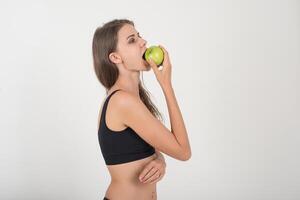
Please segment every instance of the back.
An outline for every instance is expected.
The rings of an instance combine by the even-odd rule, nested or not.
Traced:
[[[114,131],[108,128],[106,122],[106,112],[109,101],[113,94],[119,90],[116,90],[110,94],[105,101],[103,105],[99,126],[98,135],[98,139],[102,155],[105,161],[106,165],[113,165],[130,162],[148,157],[155,153],[155,149],[140,137],[134,130],[129,127],[123,130],[119,131]]]

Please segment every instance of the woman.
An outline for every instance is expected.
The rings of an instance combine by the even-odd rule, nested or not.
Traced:
[[[145,61],[142,57],[146,49],[146,42],[139,34],[136,30],[132,21],[125,19],[115,19],[96,29],[93,39],[93,59],[95,72],[97,77],[100,82],[106,89],[107,96],[103,102],[99,114],[99,120],[98,139],[105,162],[111,176],[111,182],[106,192],[104,199],[121,200],[126,200],[157,199],[156,188],[156,182],[160,180],[164,174],[166,166],[162,155],[160,151],[176,159],[184,161],[191,157],[191,150],[186,129],[184,123],[173,89],[171,81],[171,62],[170,64],[168,53],[164,47],[160,46],[164,52],[163,68],[161,72],[153,61]],[[164,126],[158,118],[162,118],[160,113],[153,103],[152,103],[148,94],[141,84],[140,77],[140,71],[148,71],[152,68],[154,72],[157,80],[163,90],[168,107],[171,125],[171,131]],[[141,181],[139,177],[145,177]]]

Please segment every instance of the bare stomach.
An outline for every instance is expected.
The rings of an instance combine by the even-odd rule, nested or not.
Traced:
[[[139,177],[140,174],[144,168],[146,164],[147,164],[152,160],[156,158],[156,153],[148,157],[138,160],[126,163],[115,165],[107,165],[107,167],[111,176],[111,182],[107,190],[105,195],[108,199],[113,200],[157,200],[156,187],[156,183],[153,184],[140,182]]]

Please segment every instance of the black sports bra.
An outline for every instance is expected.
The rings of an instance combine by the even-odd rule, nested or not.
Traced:
[[[102,155],[104,158],[106,165],[112,165],[129,162],[140,159],[148,157],[155,153],[155,149],[149,144],[145,141],[132,129],[128,127],[123,130],[119,131],[114,131],[108,128],[105,119],[107,107],[110,98],[114,93],[120,89],[114,91],[108,96],[103,105],[103,109],[102,110],[100,124],[99,122],[98,137],[99,143]]]

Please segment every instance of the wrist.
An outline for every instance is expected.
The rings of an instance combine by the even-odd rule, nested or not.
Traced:
[[[173,89],[172,84],[165,84],[167,85],[163,85],[162,88],[164,92],[172,91]]]
[[[160,152],[156,151],[156,159],[158,159],[164,162],[165,164],[165,158],[164,157]]]

